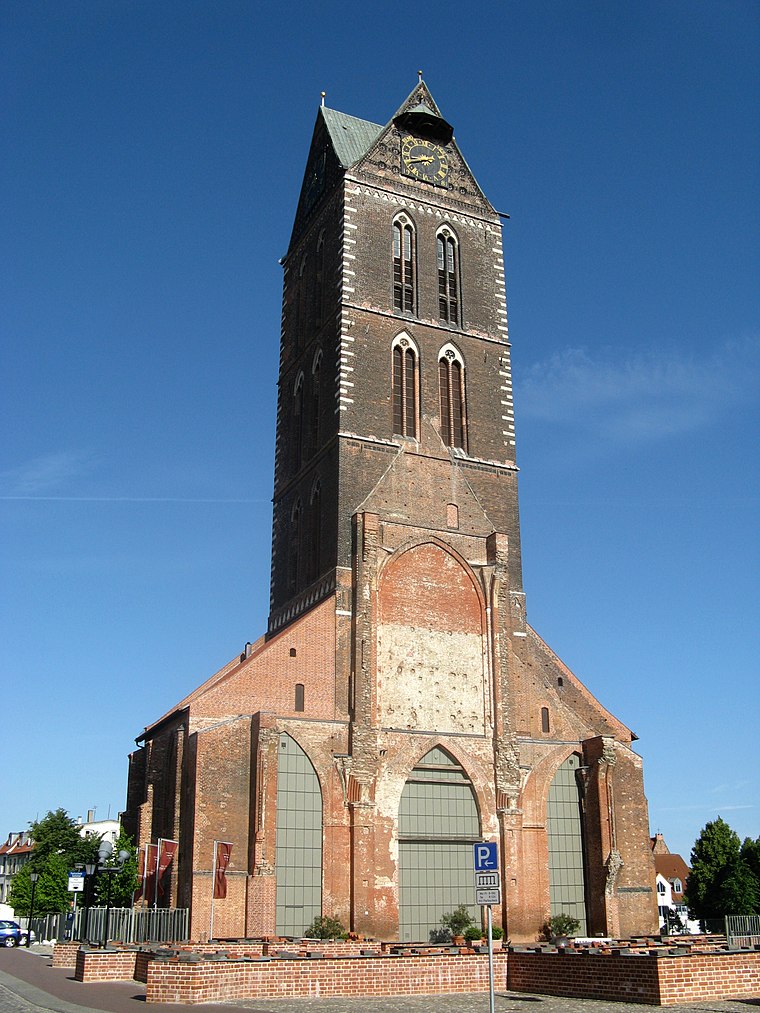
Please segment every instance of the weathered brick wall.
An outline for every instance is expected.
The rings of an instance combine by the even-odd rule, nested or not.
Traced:
[[[82,982],[134,980],[146,982],[147,1002],[201,1003],[231,999],[353,995],[406,995],[485,991],[488,987],[487,955],[420,954],[380,955],[380,943],[352,941],[262,942],[253,940],[230,943],[222,947],[176,947],[186,958],[163,957],[147,950],[76,950],[75,979]],[[648,951],[621,953],[595,949],[535,952],[516,950],[494,953],[496,989],[618,1002],[633,1002],[666,1007],[695,1002],[760,996],[760,952],[687,953],[659,948]],[[221,954],[222,960],[187,960],[193,950],[197,954]],[[262,954],[275,956],[274,960],[260,961]],[[283,951],[289,958],[276,959]]]
[[[76,955],[75,980],[82,982],[115,981],[133,980],[135,976],[135,969],[138,950],[99,951],[79,949]]]
[[[80,946],[80,942],[72,942],[56,943],[53,950],[53,967],[76,967],[76,956]]]
[[[664,958],[657,960],[661,1001],[662,1006],[670,1006],[701,1001],[751,997],[760,999],[760,951],[741,953],[694,954],[687,957]]]
[[[188,963],[166,960],[150,962],[145,1000],[149,1003],[203,1003],[247,999],[373,995],[377,996],[414,995],[483,992],[488,989],[488,957],[484,955],[421,955],[406,957],[364,957],[351,960],[327,958],[257,962],[214,962]],[[494,953],[494,966],[497,988],[503,988],[506,980],[506,954]]]
[[[657,1005],[659,1001],[657,978],[657,962],[647,957],[624,957],[616,955],[606,955],[593,951],[564,951],[535,953],[509,950],[507,988],[515,991],[612,1001],[626,1001]]]
[[[579,950],[548,952],[509,951],[507,985],[510,990],[599,1000],[635,1002],[666,1007],[699,1001],[760,996],[760,952],[693,954],[669,953],[660,949],[647,953],[603,953],[595,949]]]

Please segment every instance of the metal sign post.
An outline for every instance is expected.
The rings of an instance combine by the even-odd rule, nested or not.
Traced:
[[[487,911],[487,925],[489,976],[489,1013],[494,1013],[495,1000],[494,992],[493,942],[492,927],[492,904],[501,904],[500,876],[498,865],[498,847],[496,842],[483,842],[474,845],[474,859],[476,903],[481,906],[485,906]]]

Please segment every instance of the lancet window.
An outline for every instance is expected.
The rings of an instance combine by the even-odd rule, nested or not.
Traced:
[[[400,335],[394,342],[392,350],[392,380],[393,434],[416,439],[418,430],[418,413],[419,379],[418,354],[415,345],[407,335]]]
[[[445,445],[466,450],[466,411],[464,363],[457,349],[448,343],[439,353],[439,384],[441,435]]]
[[[414,226],[408,216],[400,215],[393,221],[393,295],[394,309],[398,312],[412,315],[416,315],[416,247]]]

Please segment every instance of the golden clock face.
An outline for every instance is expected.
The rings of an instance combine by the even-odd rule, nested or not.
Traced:
[[[402,167],[404,174],[440,186],[446,186],[449,168],[446,152],[439,146],[427,140],[408,135],[403,139],[401,155]]]

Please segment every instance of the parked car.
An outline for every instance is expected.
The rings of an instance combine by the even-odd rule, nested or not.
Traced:
[[[8,920],[0,920],[0,945],[7,947],[14,947],[20,945],[22,940],[22,931],[18,923]]]
[[[37,940],[36,933],[32,930],[28,930],[24,927],[20,928],[21,934],[21,938],[20,945],[27,946],[27,934],[30,933],[30,942],[34,944]]]

